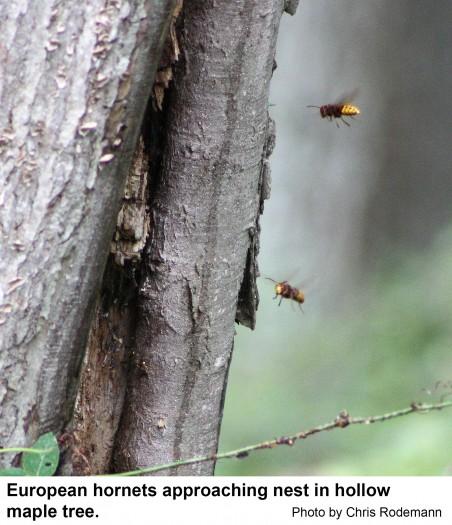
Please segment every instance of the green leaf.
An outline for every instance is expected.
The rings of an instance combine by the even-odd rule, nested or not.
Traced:
[[[0,469],[0,476],[24,476],[27,474],[26,473],[23,469],[14,467],[9,467],[11,468]]]
[[[26,475],[37,476],[50,476],[54,474],[57,468],[59,460],[59,449],[57,441],[53,433],[50,432],[43,435],[33,444],[32,449],[37,449],[38,453],[24,452],[22,458],[22,467],[26,474]]]

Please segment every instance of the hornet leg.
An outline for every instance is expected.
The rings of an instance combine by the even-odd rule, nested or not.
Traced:
[[[350,126],[350,124],[345,120],[344,119],[342,116],[341,119],[349,128]]]

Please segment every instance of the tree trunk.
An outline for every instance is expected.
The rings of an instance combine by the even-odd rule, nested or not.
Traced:
[[[284,4],[283,0],[193,0],[185,3],[182,19],[181,40],[182,58],[177,64],[174,83],[169,99],[164,152],[160,169],[151,194],[151,225],[149,241],[145,250],[143,276],[140,286],[136,346],[129,376],[125,406],[116,443],[115,470],[127,470],[216,452],[228,371],[233,344],[235,318],[252,327],[257,303],[255,258],[258,248],[258,219],[263,200],[268,194],[268,161],[274,139],[268,112],[269,84],[273,68],[277,31]],[[184,467],[167,473],[182,475],[212,474],[214,462]]]
[[[0,166],[1,173],[0,216],[0,326],[1,334],[0,373],[0,446],[31,444],[43,431],[60,431],[71,414],[79,367],[85,346],[93,304],[104,268],[127,172],[156,69],[174,0],[93,0],[89,2],[74,2],[70,0],[25,2],[3,2],[0,8],[2,39],[0,46]]]

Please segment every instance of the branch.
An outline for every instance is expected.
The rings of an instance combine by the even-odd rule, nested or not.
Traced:
[[[366,425],[386,421],[415,413],[426,413],[452,407],[452,401],[447,401],[434,404],[412,403],[409,407],[380,415],[364,417],[351,417],[346,410],[340,412],[338,416],[332,421],[295,434],[287,437],[283,436],[276,439],[255,444],[231,451],[222,453],[192,458],[155,466],[111,475],[116,476],[131,476],[143,474],[154,473],[167,469],[176,468],[183,465],[188,465],[223,459],[232,458],[242,459],[248,456],[251,452],[264,449],[269,449],[274,448],[280,445],[286,445],[293,446],[296,440],[303,439],[321,432],[333,430],[339,428],[343,429],[351,425],[365,424]]]

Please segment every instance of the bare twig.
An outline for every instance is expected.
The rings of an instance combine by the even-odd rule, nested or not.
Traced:
[[[305,439],[310,436],[321,432],[328,431],[339,428],[344,428],[352,425],[365,424],[365,425],[382,422],[415,413],[426,413],[452,407],[452,401],[446,401],[436,404],[412,403],[409,407],[399,410],[375,416],[361,417],[351,417],[346,410],[340,412],[338,416],[332,421],[295,434],[290,436],[284,436],[271,440],[251,445],[235,450],[217,454],[192,458],[146,468],[121,473],[113,474],[113,476],[132,476],[149,473],[155,473],[163,470],[191,464],[230,458],[245,458],[253,451],[274,448],[280,445],[294,445],[295,441],[301,439]]]

